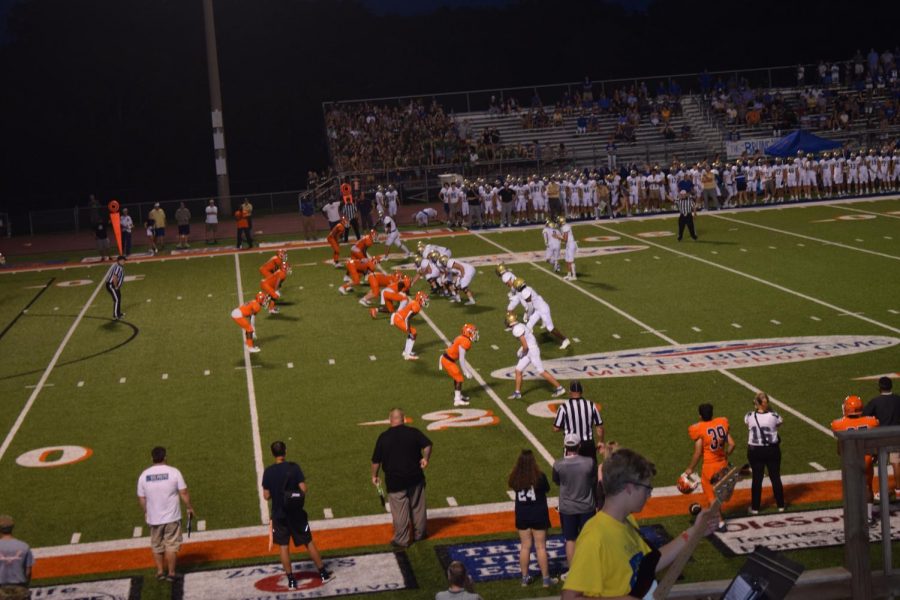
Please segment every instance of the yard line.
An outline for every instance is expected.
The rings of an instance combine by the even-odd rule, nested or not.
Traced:
[[[848,313],[852,311],[764,279],[727,266],[662,245],[645,238],[640,238],[603,225],[593,224],[594,227],[641,242],[645,244],[653,245],[675,254],[688,258],[751,280],[831,309],[839,313]],[[856,318],[892,332],[900,334],[900,328],[893,327],[862,315],[856,315]]]
[[[492,344],[491,347],[494,351],[499,350],[499,346]]]
[[[203,374],[205,375],[203,376],[208,376],[210,375],[210,371],[209,369],[205,369]]]
[[[127,380],[127,378],[126,377],[122,377],[119,379],[119,383],[121,384],[125,384]]]
[[[781,323],[780,321],[773,319],[771,319],[770,322],[771,323],[775,325],[780,325]]]
[[[334,517],[333,512],[331,508],[324,508],[323,510],[323,514],[325,519],[333,519]]]
[[[253,373],[251,366],[249,349],[244,343],[244,333],[241,329],[240,336],[244,353],[244,359],[251,424],[251,433],[253,445],[256,476],[252,486],[258,491],[261,524],[265,524],[269,522],[268,504],[263,495],[263,491],[259,483],[262,479],[264,467],[263,463],[258,414]],[[239,305],[243,303],[243,293],[239,258],[239,254],[235,253],[234,258],[238,299]]]
[[[168,375],[167,373],[163,373],[161,377],[162,380],[166,380],[168,379]]]
[[[572,338],[573,343],[580,343],[581,340],[579,338],[575,337]]]
[[[469,366],[473,377],[510,420],[551,466],[555,461],[553,455],[549,452],[500,397],[487,383],[482,376],[475,368],[472,362],[467,360]],[[449,346],[451,342],[423,310],[419,314],[444,343]]]
[[[455,498],[451,496],[452,497],[447,497],[446,499],[448,506],[452,507],[456,507],[458,506],[458,502]]]
[[[677,341],[666,335],[663,330],[654,330],[636,317],[570,281],[566,280],[544,268],[539,267],[549,275],[566,284],[623,317],[648,331],[652,332],[661,339],[672,345],[680,345]],[[833,438],[832,431],[783,402],[769,395],[770,403],[783,409],[815,428]],[[757,387],[728,371],[724,369],[718,369],[718,372],[751,391],[755,393],[761,391]],[[475,232],[474,235],[509,254],[513,254],[513,252],[481,234]],[[618,235],[640,239],[596,224],[594,226]],[[681,255],[690,256],[679,251],[671,250],[663,246],[645,239],[646,243],[655,245]],[[697,259],[706,262],[710,262],[703,259]]]
[[[810,319],[816,321],[821,321],[822,319],[816,316],[812,315],[811,317],[810,315]],[[841,313],[844,315],[848,315],[848,313]]]
[[[621,336],[619,334],[615,333],[611,336],[615,339],[621,339]]]
[[[511,500],[515,500],[516,496],[516,494],[515,492],[511,490],[507,490],[507,494],[510,499]]]
[[[817,471],[822,472],[826,471],[826,468],[816,462],[810,462],[809,465],[815,469]]]
[[[66,346],[99,292],[104,286],[106,276],[103,276],[95,289],[73,322],[44,371],[34,390],[30,395],[0,448],[0,461],[1,461],[40,393],[46,384],[50,374],[56,365]]]
[[[869,254],[895,260],[900,260],[900,256],[883,253],[861,248],[810,236],[754,223],[720,215],[707,215],[713,218],[735,222],[766,230],[786,235],[798,237],[803,239],[841,248]]]
[[[206,520],[199,520],[197,523],[197,531],[199,532],[206,531],[207,527],[207,525]]]
[[[693,326],[692,325],[691,329],[696,332],[698,332],[698,333],[702,331],[699,327]]]
[[[376,361],[377,359],[375,355],[370,355],[369,358],[370,361]]]
[[[77,383],[77,387],[83,387],[84,385],[84,381],[80,381]]]
[[[742,328],[742,326],[738,323],[735,322],[731,323],[731,325],[732,327],[738,329]]]
[[[335,359],[330,359],[332,358],[328,359],[328,364],[330,365],[334,365],[335,363]]]
[[[142,537],[142,527],[138,526],[135,526],[133,530],[132,537],[134,538],[138,538]]]
[[[288,361],[287,366],[288,369],[292,369],[294,367],[294,363],[293,362],[289,362]]]
[[[893,309],[888,309],[888,313],[889,312],[892,314],[900,314],[897,310]]]
[[[833,207],[838,209],[861,213],[874,215],[891,218],[900,219],[900,215],[896,215],[888,213],[883,213],[853,208],[835,204]]]
[[[81,534],[80,532],[74,532],[71,537],[70,542],[70,544],[77,544],[80,542]]]

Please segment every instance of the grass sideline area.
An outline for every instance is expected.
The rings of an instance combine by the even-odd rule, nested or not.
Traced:
[[[288,457],[302,464],[310,487],[307,509],[312,519],[372,518],[383,513],[368,478],[370,452],[390,408],[398,404],[435,443],[427,490],[429,507],[469,507],[508,501],[504,483],[519,451],[525,446],[550,459],[561,454],[561,435],[552,431],[550,387],[541,380],[526,380],[522,400],[507,400],[513,381],[495,375],[515,364],[515,340],[502,328],[507,294],[490,266],[503,259],[550,303],[556,325],[575,341],[565,352],[545,334],[537,333],[545,362],[565,370],[636,350],[817,337],[842,349],[833,356],[667,374],[623,376],[582,376],[587,397],[600,403],[608,439],[641,451],[658,465],[657,487],[671,486],[690,459],[692,444],[686,435],[700,402],[709,401],[729,420],[742,458],[748,433],[743,421],[756,388],[766,390],[785,419],[783,474],[800,477],[841,467],[828,428],[846,394],[874,397],[876,376],[900,371],[897,345],[866,345],[866,341],[900,337],[900,199],[884,198],[701,214],[697,219],[700,242],[674,240],[675,216],[577,224],[579,280],[565,283],[541,262],[526,262],[524,253],[543,250],[539,229],[492,230],[430,239],[453,250],[453,257],[485,257],[472,286],[478,304],[465,307],[434,297],[425,319],[417,318],[419,362],[402,361],[403,336],[382,315],[374,322],[355,299],[337,294],[342,272],[327,265],[331,249],[316,244],[289,248],[293,274],[287,279],[281,314],[256,318],[261,351],[246,365],[239,332],[228,313],[258,289],[258,268],[274,251],[167,256],[127,263],[123,321],[111,321],[110,299],[101,286],[106,265],[0,272],[0,387],[3,445],[0,461],[0,510],[17,516],[16,535],[38,548],[99,542],[129,541],[143,524],[134,494],[137,475],[148,465],[151,446],[166,445],[171,463],[183,471],[197,510],[208,531],[259,526],[264,520],[258,490],[258,461],[269,464],[268,443],[280,438],[288,444]],[[450,379],[436,369],[439,355],[464,322],[475,322],[482,336],[468,357],[495,395],[471,380],[465,382],[472,406],[453,410]],[[516,536],[509,532],[426,540],[407,551],[420,589],[379,595],[383,598],[426,598],[445,585],[433,546],[450,542]],[[704,541],[685,573],[686,581],[731,578],[744,559],[726,558]],[[842,547],[787,553],[810,569],[842,564]],[[510,580],[479,585],[485,598],[520,598],[541,595]],[[47,449],[47,463],[78,454],[89,447],[86,459],[52,468],[29,468],[16,461]],[[169,598],[168,591],[143,568],[142,598]],[[684,513],[649,518],[675,533],[688,525]],[[353,553],[384,551],[389,535],[356,543]],[[213,563],[235,565],[260,562],[256,556]],[[734,516],[746,514],[746,502],[726,507]],[[879,564],[880,546],[874,544],[872,564]]]

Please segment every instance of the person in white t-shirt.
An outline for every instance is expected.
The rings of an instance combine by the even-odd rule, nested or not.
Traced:
[[[181,502],[183,501],[190,517],[194,518],[195,514],[184,478],[179,470],[166,464],[166,450],[162,447],[156,447],[150,452],[154,464],[142,472],[137,482],[137,492],[138,500],[150,530],[151,545],[157,569],[157,580],[174,581],[180,577],[176,572],[176,559],[182,540],[181,517]]]
[[[206,215],[205,220],[206,242],[209,244],[214,244],[216,243],[218,220],[218,209],[213,198],[210,198],[207,206],[204,211]]]

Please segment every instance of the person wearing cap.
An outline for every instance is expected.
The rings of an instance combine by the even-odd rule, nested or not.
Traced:
[[[152,222],[154,235],[154,243],[157,252],[163,249],[164,243],[166,220],[165,212],[160,206],[160,202],[155,202],[153,208],[149,213],[149,220]]]
[[[4,600],[28,600],[30,593],[28,587],[30,583],[34,561],[34,557],[28,544],[15,538],[12,534],[15,523],[12,517],[8,515],[0,515],[0,597]]]
[[[892,380],[888,377],[884,376],[878,379],[879,395],[870,400],[863,409],[863,415],[876,417],[881,427],[900,425],[900,396],[892,392]],[[900,452],[889,452],[889,459],[894,475],[894,497],[900,499]]]
[[[121,287],[124,281],[124,266],[126,258],[123,254],[116,257],[116,263],[111,266],[107,275],[105,284],[107,289],[113,300],[113,319],[118,320],[124,316],[124,314],[121,309]]]
[[[604,442],[604,431],[603,422],[597,405],[593,402],[584,398],[582,384],[577,380],[571,382],[569,399],[559,405],[553,426],[554,431],[563,431],[565,435],[572,434],[577,435],[580,441],[579,454],[592,459],[596,465],[597,459],[597,451],[603,448]],[[596,446],[594,435],[596,431]]]
[[[563,535],[565,539],[565,551],[568,564],[572,565],[576,539],[584,525],[595,513],[595,504],[594,493],[597,477],[596,465],[590,458],[580,455],[581,438],[575,432],[564,435],[565,454],[553,464],[552,475],[553,482],[559,486],[559,502],[558,507]]]

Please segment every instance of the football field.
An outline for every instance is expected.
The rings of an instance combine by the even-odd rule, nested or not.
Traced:
[[[552,431],[551,387],[541,379],[527,378],[522,399],[510,400],[517,342],[503,327],[508,292],[493,272],[502,260],[548,301],[557,327],[574,341],[565,351],[546,332],[536,331],[545,365],[563,382],[580,378],[588,398],[600,403],[607,439],[640,451],[657,464],[657,487],[671,486],[690,460],[692,445],[686,428],[697,419],[697,404],[710,401],[730,422],[742,461],[748,435],[743,420],[756,390],[766,390],[783,419],[783,474],[800,475],[841,468],[829,427],[846,395],[875,396],[877,376],[900,372],[900,198],[704,213],[696,218],[699,241],[675,241],[676,216],[576,224],[578,281],[564,281],[544,260],[540,228],[505,229],[450,235],[442,228],[424,236],[479,269],[471,288],[478,303],[469,307],[436,297],[415,321],[417,362],[401,359],[405,336],[382,313],[374,322],[357,301],[364,289],[345,297],[337,292],[343,273],[331,267],[329,247],[291,247],[281,314],[256,316],[260,354],[246,354],[229,312],[259,290],[259,267],[274,250],[211,255],[191,254],[127,262],[122,321],[112,321],[103,264],[0,273],[0,511],[20,516],[16,534],[36,547],[117,540],[147,534],[135,496],[136,477],[150,462],[150,448],[162,444],[187,481],[196,508],[208,531],[254,526],[269,522],[259,483],[272,440],[285,440],[289,458],[302,464],[310,489],[306,507],[312,520],[384,514],[369,478],[371,451],[392,407],[399,406],[434,442],[427,492],[430,507],[471,506],[507,501],[506,477],[522,447],[536,450],[546,471],[562,449],[561,434]],[[477,325],[481,337],[466,357],[479,376],[464,383],[472,405],[454,409],[451,379],[436,367],[442,351],[466,321]],[[395,253],[385,269],[412,267]]]

